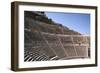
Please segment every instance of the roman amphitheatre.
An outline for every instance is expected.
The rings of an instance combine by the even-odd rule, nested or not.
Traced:
[[[80,33],[58,23],[53,21],[53,20],[48,18],[45,13],[46,12],[30,11],[25,11],[24,14],[24,61],[26,62],[41,61],[45,61],[60,60],[64,60],[77,59],[81,59],[90,58],[90,37],[91,36],[83,35]]]

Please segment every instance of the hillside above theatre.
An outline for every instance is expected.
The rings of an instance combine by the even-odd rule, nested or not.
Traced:
[[[31,25],[31,26],[33,29],[33,31],[39,31],[48,33],[59,34],[73,35],[80,35],[82,34],[76,31],[72,30],[66,26],[63,25],[53,21],[53,20],[48,18],[45,13],[46,12],[33,11],[35,12],[31,11],[25,11],[24,14],[25,18],[25,22],[26,22],[25,26]],[[29,23],[31,24],[26,24]]]

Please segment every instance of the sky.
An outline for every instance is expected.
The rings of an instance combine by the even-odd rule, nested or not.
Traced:
[[[89,35],[90,33],[90,14],[76,13],[68,13],[54,12],[45,12],[47,17],[50,18],[57,23],[59,23],[65,26],[66,26],[71,29],[80,33],[84,35]]]

